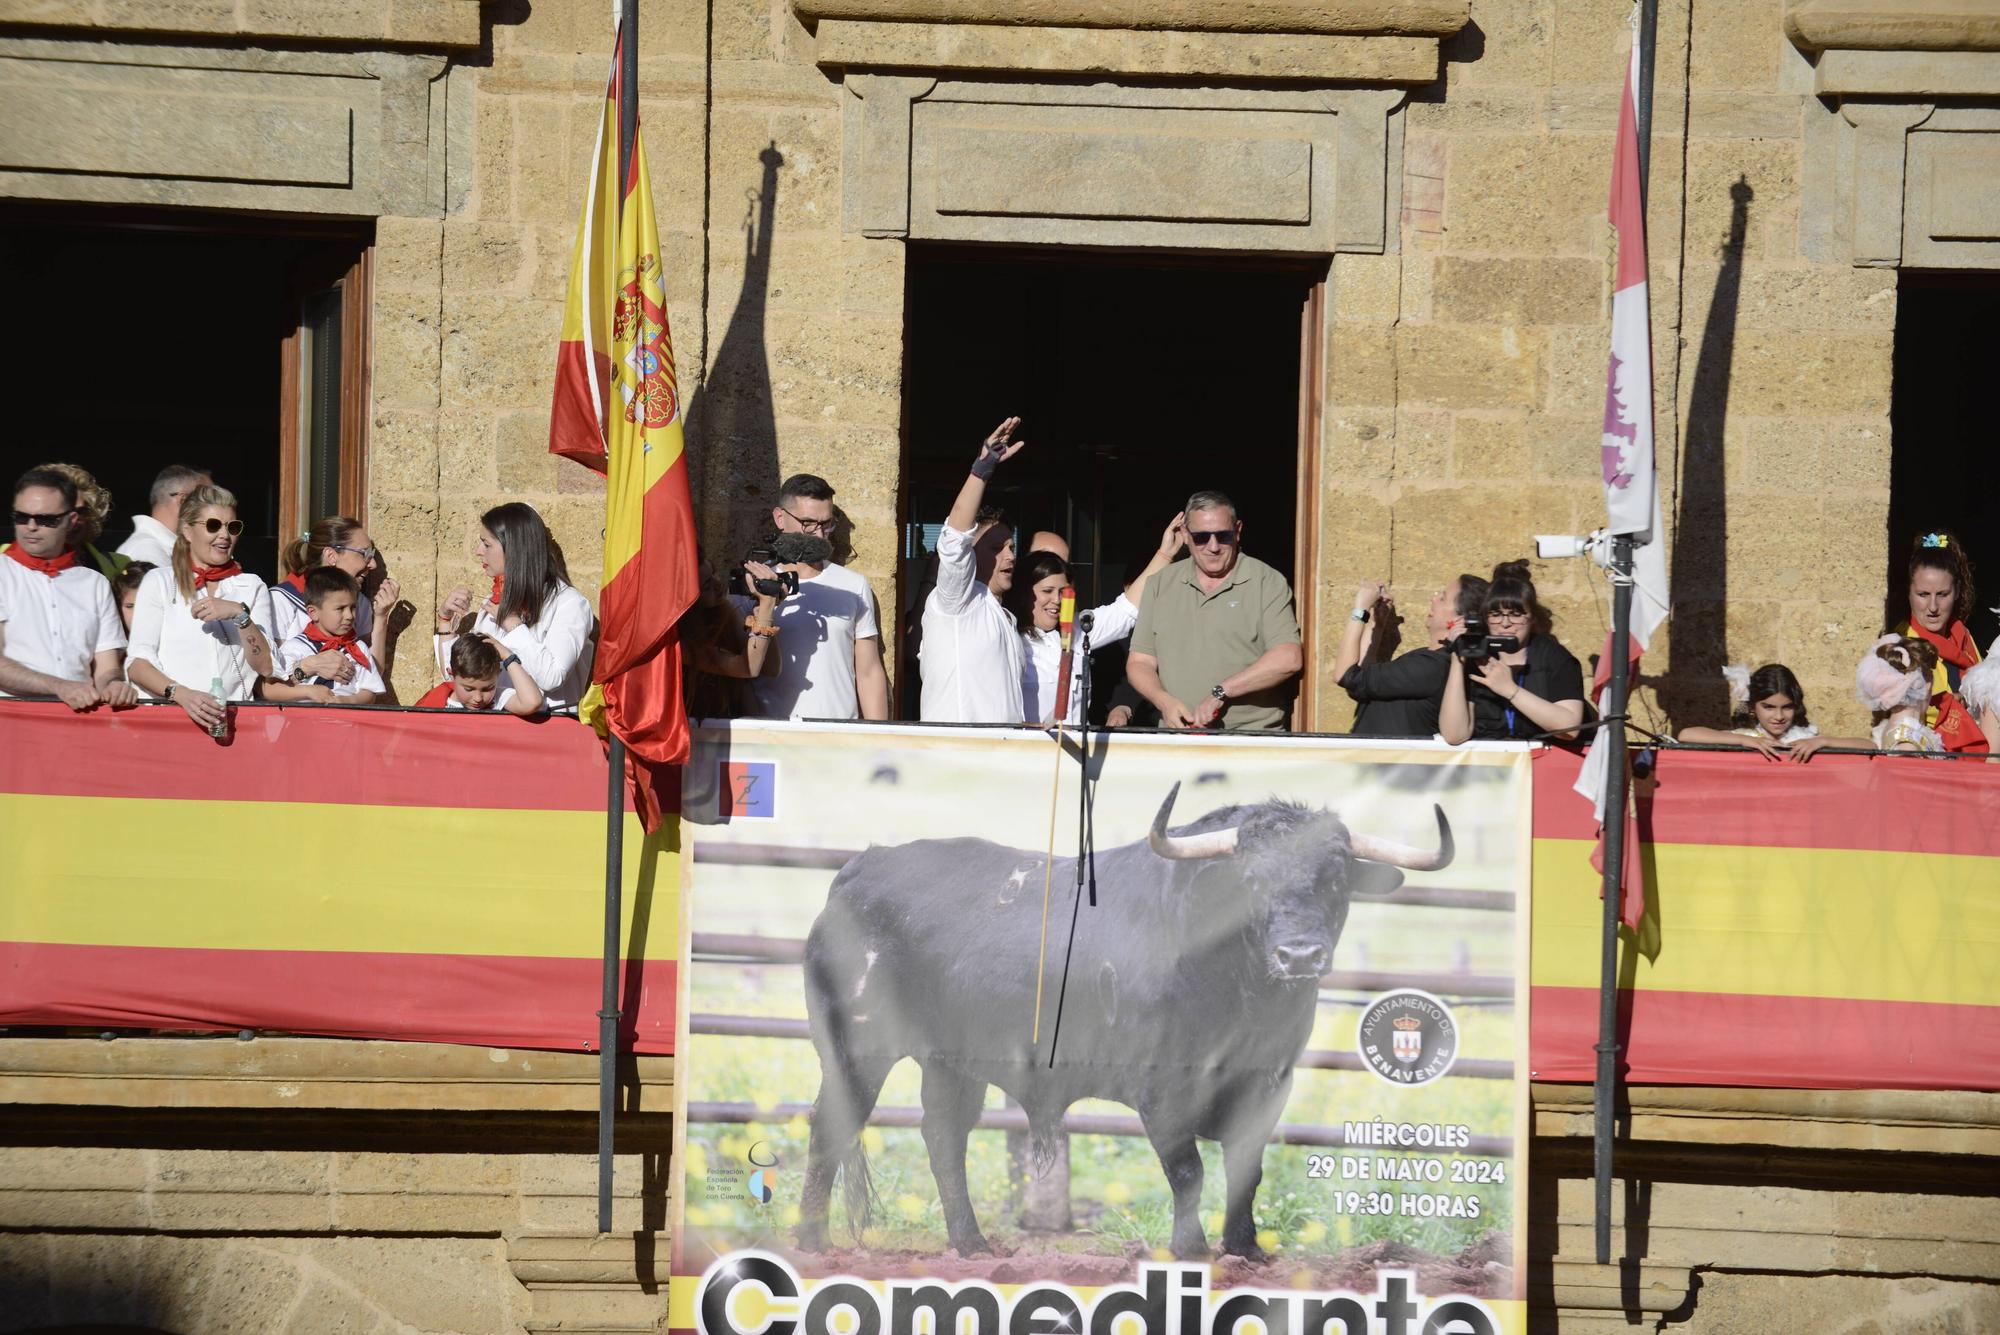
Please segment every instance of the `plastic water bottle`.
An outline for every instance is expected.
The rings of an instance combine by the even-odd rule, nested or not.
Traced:
[[[210,735],[217,739],[226,738],[228,730],[227,704],[223,679],[218,675],[212,679],[211,694],[223,711],[221,719],[209,728]]]

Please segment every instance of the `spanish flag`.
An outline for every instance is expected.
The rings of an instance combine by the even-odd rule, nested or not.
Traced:
[[[674,625],[698,595],[698,572],[679,392],[663,287],[660,247],[646,161],[635,115],[621,192],[619,117],[624,31],[620,28],[572,258],[552,410],[550,450],[604,473],[607,480],[604,561],[595,670],[610,728],[625,741],[638,770],[638,806],[651,830],[659,815],[647,796],[646,767],[685,762],[690,740],[680,686],[680,650]]]

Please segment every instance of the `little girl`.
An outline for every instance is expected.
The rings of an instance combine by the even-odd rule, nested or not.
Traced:
[[[1741,746],[1757,749],[1770,759],[1804,762],[1819,750],[1828,746],[1866,747],[1870,744],[1862,740],[1819,737],[1817,727],[1808,722],[1802,690],[1794,674],[1786,665],[1774,663],[1759,667],[1753,674],[1746,665],[1728,665],[1721,670],[1729,685],[1735,727],[1729,730],[1697,727],[1682,729],[1677,738],[1683,742]]]
[[[1874,745],[1885,751],[1945,752],[1947,746],[1938,731],[1927,723],[1924,714],[1931,697],[1932,678],[1939,662],[1938,652],[1926,639],[1906,638],[1893,633],[1884,635],[1857,667],[1857,696],[1874,711],[1887,715],[1874,727]]]

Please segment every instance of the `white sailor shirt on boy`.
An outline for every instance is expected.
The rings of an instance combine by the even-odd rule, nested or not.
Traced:
[[[567,582],[558,581],[554,593],[546,600],[535,625],[523,624],[503,633],[489,603],[481,607],[470,633],[494,637],[515,655],[544,692],[544,706],[550,713],[576,708],[590,684],[594,647],[595,614],[588,599]],[[451,651],[456,635],[437,635],[433,641],[440,674],[449,678]]]
[[[354,648],[360,655],[354,676],[345,682],[322,676],[307,678],[309,684],[329,686],[336,697],[354,695],[364,689],[380,696],[386,694],[387,689],[366,643],[358,640]],[[294,664],[323,651],[301,632],[283,643],[276,652],[283,671],[289,672]]]
[[[310,618],[303,590],[303,577],[296,587],[287,580],[269,586],[274,626],[274,644],[285,644],[293,637],[302,633]],[[373,610],[371,599],[364,593],[357,599],[355,633],[364,643],[372,640]]]
[[[99,572],[79,563],[51,576],[10,559],[0,559],[0,631],[5,631],[0,653],[21,666],[65,681],[93,681],[95,654],[125,647],[126,638],[109,583]]]
[[[171,681],[205,691],[216,678],[221,678],[226,700],[250,700],[257,678],[247,660],[241,633],[231,619],[203,622],[191,615],[192,600],[180,594],[171,567],[161,567],[146,573],[137,593],[126,663],[146,661],[158,668]],[[267,586],[255,575],[242,573],[211,584],[196,595],[237,602],[249,608],[252,622],[272,641],[272,608]]]
[[[1053,721],[1061,654],[1059,629],[1044,632],[1031,628],[1021,632],[1023,651],[1022,689],[1025,721],[1031,725]],[[1139,608],[1122,593],[1113,602],[1091,611],[1090,645],[1093,652],[1104,646],[1128,638],[1136,624]],[[1082,722],[1082,696],[1081,681],[1084,668],[1080,627],[1074,632],[1071,678],[1066,725],[1073,726]]]

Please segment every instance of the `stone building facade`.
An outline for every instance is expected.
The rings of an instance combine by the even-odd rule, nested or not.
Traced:
[[[1525,552],[1530,534],[1591,528],[1610,301],[1606,177],[1630,26],[1616,0],[644,0],[639,75],[704,543],[718,552],[746,543],[783,473],[813,470],[837,481],[856,565],[896,607],[911,513],[906,372],[912,265],[941,246],[1281,262],[1306,275],[1299,334],[1297,597],[1315,642],[1303,722],[1335,730],[1347,716],[1328,674],[1353,585],[1384,576],[1413,604],[1453,574]],[[391,560],[419,627],[452,586],[473,581],[476,516],[502,499],[531,499],[562,538],[579,585],[594,592],[603,493],[596,477],[545,452],[554,340],[611,41],[606,0],[0,0],[0,201],[40,220],[231,216],[243,227],[337,220],[352,231],[340,488]],[[1971,467],[1891,432],[1913,291],[2000,270],[2000,20],[1990,6],[1918,0],[1662,0],[1648,196],[1658,420],[1676,615],[1647,663],[1643,722],[1716,723],[1724,662],[1782,660],[1796,669],[1829,731],[1859,729],[1850,670],[1880,624],[1893,524],[1906,474],[1962,505]],[[0,1329],[107,1320],[185,1330],[646,1329],[648,1258],[582,1241],[589,1192],[578,1073],[493,1077],[487,1053],[408,1056],[320,1043],[201,1075],[168,1060],[3,1042],[13,1133],[0,1175],[0,1270],[43,1295]],[[1539,1118],[1553,1167],[1536,1214],[1542,1302],[1576,1331],[1671,1319],[1696,1330],[1760,1330],[1780,1300],[1803,1327],[1948,1331],[1998,1325],[1992,1197],[1963,1190],[1995,1153],[1990,1099],[1873,1095],[1663,1097],[1632,1111],[1654,1141],[1623,1196],[1633,1261],[1615,1276],[1573,1265],[1589,1206],[1570,1093],[1546,1089]],[[1609,594],[1582,561],[1536,568],[1559,633],[1581,656],[1603,640]],[[624,1203],[643,1239],[661,1138],[639,1122]],[[546,1148],[491,1155],[473,1131],[438,1132],[436,1110]],[[395,680],[406,697],[432,680],[424,651],[399,653]],[[154,1133],[114,1109],[189,1108]],[[1190,379],[1212,353],[1189,331]],[[184,1306],[144,1305],[181,1284]]]

